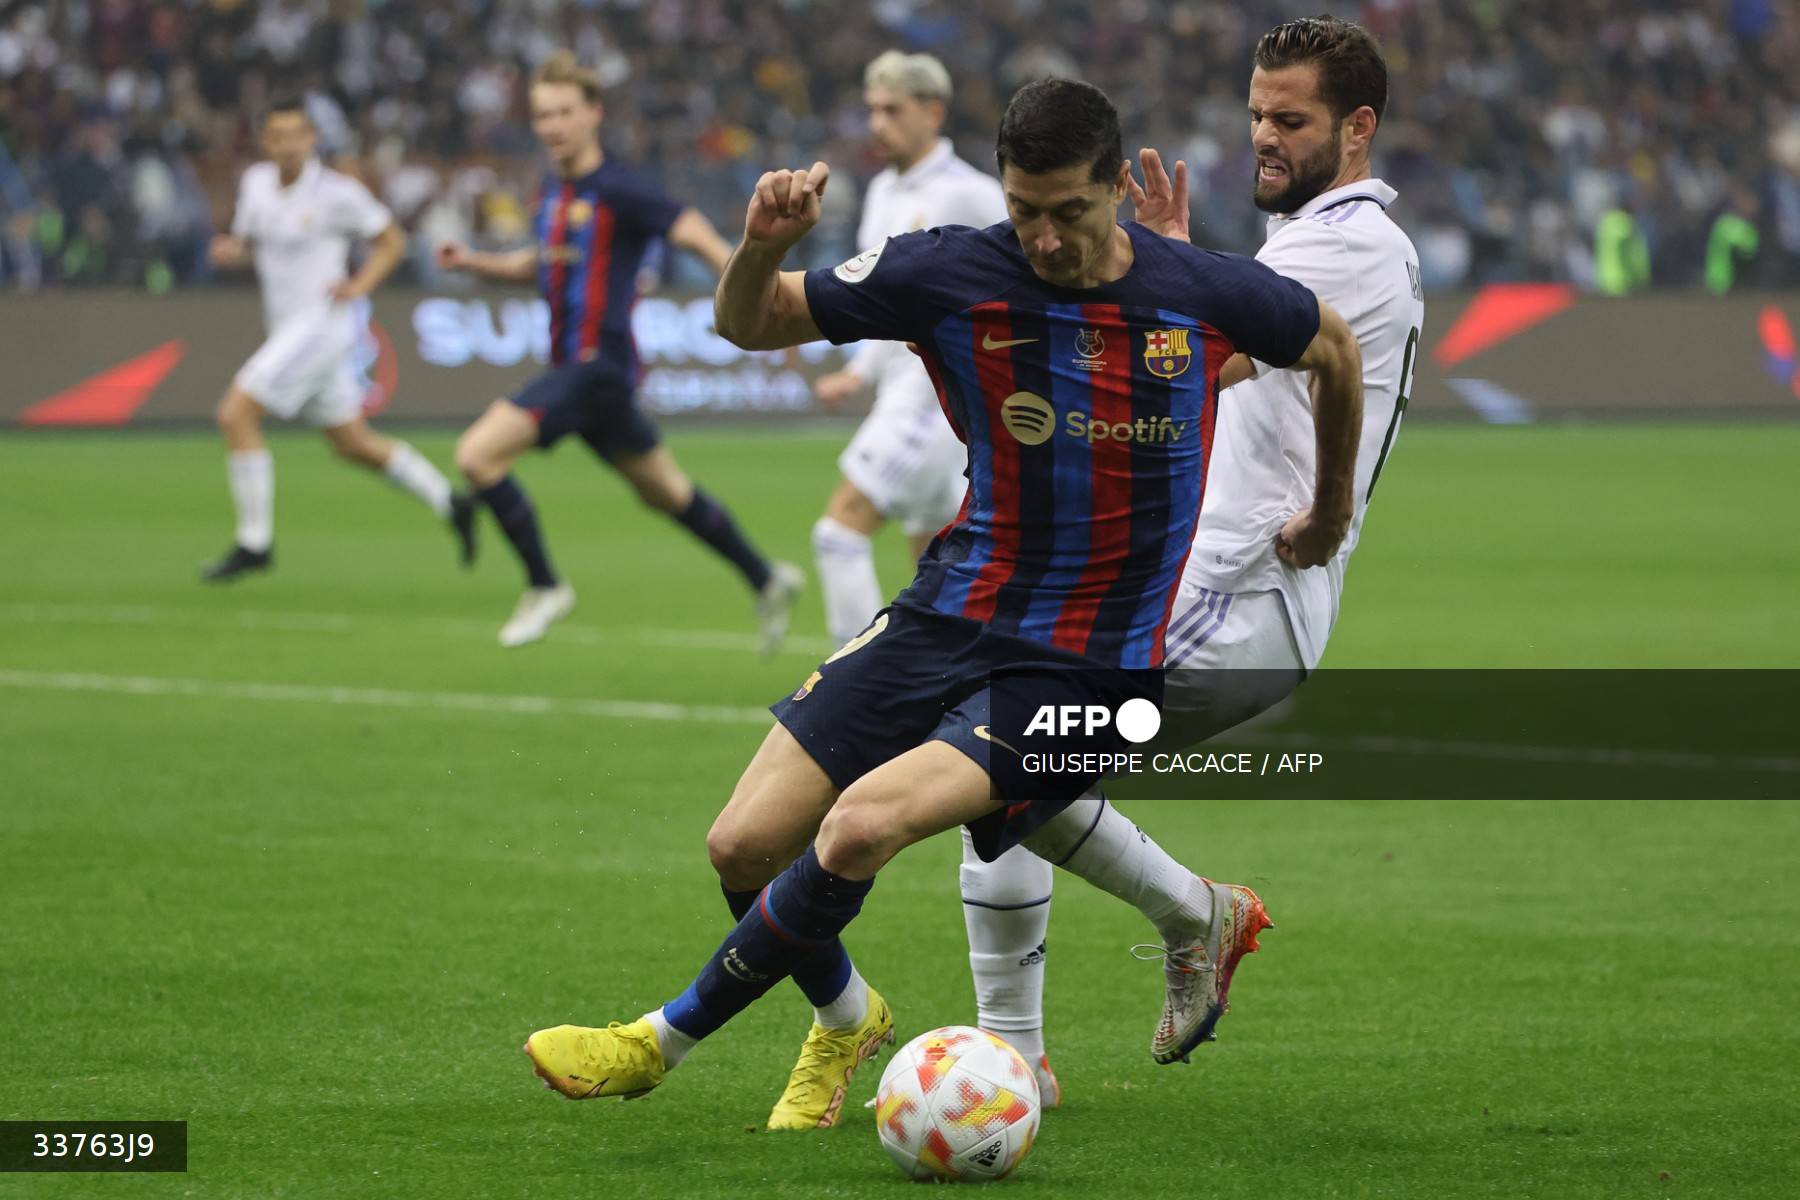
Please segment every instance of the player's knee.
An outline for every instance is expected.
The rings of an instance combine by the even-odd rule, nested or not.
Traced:
[[[707,834],[708,857],[723,884],[734,891],[745,891],[760,888],[769,882],[785,864],[779,864],[766,841],[755,837],[722,814]]]
[[[457,468],[464,477],[477,486],[486,486],[494,482],[494,467],[492,459],[481,447],[472,432],[464,432],[456,445],[454,457]]]
[[[847,480],[843,480],[828,501],[824,518],[855,533],[871,536],[880,529],[886,518],[874,502]]]
[[[234,388],[222,397],[215,411],[215,419],[217,426],[222,433],[229,435],[243,430],[250,415],[244,398]]]
[[[815,841],[815,851],[823,867],[832,873],[857,878],[869,878],[898,851],[893,826],[883,819],[876,806],[858,803],[847,793],[826,817]]]

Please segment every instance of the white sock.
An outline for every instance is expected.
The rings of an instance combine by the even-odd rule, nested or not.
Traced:
[[[979,1028],[1000,1034],[1032,1062],[1044,1054],[1042,1028],[1046,938],[1054,873],[1050,864],[1020,845],[988,864],[979,860],[967,829],[963,830],[963,863],[960,874],[971,970],[976,992]]]
[[[451,486],[443,474],[428,460],[406,442],[396,442],[384,470],[387,477],[397,485],[418,497],[440,518],[448,518],[451,508]]]
[[[869,537],[829,517],[820,517],[813,527],[812,539],[825,602],[827,624],[830,635],[841,644],[856,636],[870,623],[882,606],[883,600]]]
[[[1005,1030],[992,1028],[983,1021],[980,1026],[983,1030],[997,1034],[1010,1044],[1028,1063],[1035,1067],[1047,1054],[1042,1026],[1026,1030]]]
[[[237,515],[236,542],[245,549],[255,552],[266,552],[272,544],[274,479],[272,453],[266,448],[250,451],[236,451],[228,453],[228,480]]]
[[[644,1019],[649,1022],[656,1032],[664,1061],[665,1070],[673,1070],[697,1044],[698,1040],[672,1027],[660,1008],[644,1015]]]
[[[1091,791],[1027,838],[1027,845],[1048,860],[1135,907],[1155,925],[1165,941],[1172,945],[1194,940],[1212,920],[1212,890],[1190,870],[1175,860],[1099,794]]]
[[[822,1026],[829,1029],[853,1028],[862,1021],[867,1014],[869,1002],[868,986],[852,964],[851,975],[842,992],[828,1005],[815,1009],[815,1020]]]

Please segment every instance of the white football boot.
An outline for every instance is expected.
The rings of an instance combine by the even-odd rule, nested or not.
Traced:
[[[562,582],[548,588],[528,588],[521,597],[512,615],[498,633],[501,646],[510,648],[524,645],[543,638],[551,624],[567,615],[575,605],[576,596],[571,584]]]

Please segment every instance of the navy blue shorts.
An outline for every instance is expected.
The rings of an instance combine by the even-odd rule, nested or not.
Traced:
[[[568,434],[575,433],[607,462],[638,457],[661,444],[660,434],[653,422],[637,407],[633,382],[617,367],[597,361],[556,366],[531,380],[513,398],[513,402],[533,415],[539,426],[537,446],[547,450]]]
[[[990,862],[1065,808],[1107,772],[1044,768],[1044,763],[1066,764],[1068,752],[1119,753],[1134,749],[1109,727],[1091,735],[1067,737],[1028,732],[1027,727],[1043,706],[1104,706],[1115,713],[1123,701],[1140,696],[1161,703],[1161,671],[1125,671],[1042,643],[992,631],[981,623],[906,605],[892,605],[816,670],[798,691],[770,706],[774,715],[841,790],[879,766],[931,740],[947,742],[981,766],[994,786],[995,812],[969,825],[979,856]]]

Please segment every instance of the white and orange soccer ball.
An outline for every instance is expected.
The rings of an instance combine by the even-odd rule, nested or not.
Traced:
[[[1041,1104],[1035,1077],[1022,1055],[1001,1038],[968,1026],[948,1026],[918,1036],[896,1053],[883,1074],[876,1097],[877,1130],[882,1146],[901,1169],[915,1179],[982,1181],[1004,1178],[1024,1160],[1038,1131]]]

